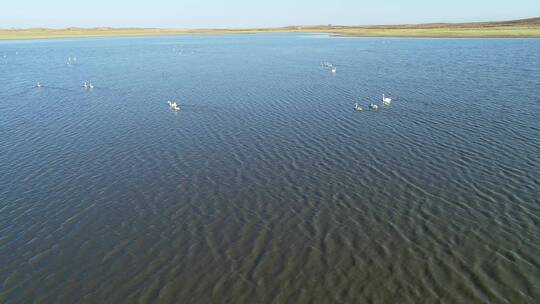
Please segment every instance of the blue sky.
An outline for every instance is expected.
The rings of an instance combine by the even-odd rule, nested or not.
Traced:
[[[335,0],[331,1],[313,0],[275,0],[259,1],[237,0],[156,0],[149,1],[127,0],[3,0],[0,6],[0,28],[45,27],[61,27],[76,26],[85,27],[102,26],[125,27],[162,27],[185,28],[228,27],[264,27],[294,25],[337,24],[349,25],[360,24],[390,24],[436,22],[440,21],[447,22],[500,20],[540,16],[540,0],[435,0],[431,1],[425,0]]]

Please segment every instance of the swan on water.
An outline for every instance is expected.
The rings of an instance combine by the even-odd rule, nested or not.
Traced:
[[[357,102],[354,107],[354,110],[359,112],[362,111],[363,111],[363,109]]]
[[[372,103],[369,105],[369,108],[372,110],[378,110],[379,107],[376,105]]]
[[[335,74],[337,72],[337,68],[336,67],[332,67],[331,71],[333,71],[331,72]]]
[[[84,82],[83,88],[84,87],[86,89],[90,88],[89,87],[87,83],[88,82]]]
[[[168,104],[171,109],[175,111],[179,111],[180,109],[179,105],[176,102],[172,101],[168,101]]]
[[[383,94],[383,99],[382,99],[384,104],[390,104],[392,101],[392,99],[388,97],[385,96],[385,94]]]
[[[38,88],[41,88],[42,86],[40,82],[38,82],[37,85]]]
[[[89,83],[88,87],[91,89],[95,88],[94,87],[92,83]]]

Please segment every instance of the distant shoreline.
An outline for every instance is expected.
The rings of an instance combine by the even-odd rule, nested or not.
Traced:
[[[56,29],[37,28],[31,29],[0,29],[0,40],[21,40],[67,38],[115,37],[130,36],[165,36],[188,35],[212,35],[235,34],[278,33],[324,33],[332,36],[349,37],[399,37],[422,38],[540,38],[540,18],[525,19],[497,22],[459,23],[452,24],[444,23],[439,23],[412,25],[349,26],[294,26],[279,28],[233,29],[164,29],[142,28],[78,28]]]

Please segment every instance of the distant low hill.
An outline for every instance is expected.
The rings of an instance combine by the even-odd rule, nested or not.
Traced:
[[[415,37],[441,37],[469,38],[479,37],[494,38],[498,37],[505,38],[540,38],[540,17],[538,18],[532,18],[506,21],[486,22],[454,23],[403,24],[399,25],[374,25],[352,26],[337,26],[333,25],[306,27],[295,27],[300,30],[328,32],[337,35],[352,36]]]
[[[373,28],[381,27],[382,28],[438,28],[442,27],[449,28],[482,28],[505,27],[540,27],[540,17],[538,18],[533,18],[514,20],[507,21],[487,22],[458,23],[437,23],[421,24],[413,25],[379,26],[370,26]]]
[[[319,28],[342,29],[358,28],[373,29],[415,29],[454,28],[480,28],[521,27],[540,28],[540,17],[532,18],[513,20],[506,21],[484,22],[453,23],[435,23],[413,24],[385,25],[362,25],[352,26],[330,25],[302,26],[290,26],[285,28],[298,28],[302,29]]]
[[[386,37],[463,37],[479,37],[494,38],[498,37],[517,38],[540,38],[540,17],[516,20],[491,22],[451,23],[410,24],[394,25],[373,25],[351,26],[328,25],[308,26],[291,26],[279,28],[225,29],[169,29],[147,28],[112,28],[108,27],[90,28],[81,28],[73,27],[62,29],[34,28],[30,29],[0,29],[0,40],[19,39],[37,39],[60,38],[119,36],[180,35],[207,34],[240,34],[274,32],[314,32],[345,36]]]

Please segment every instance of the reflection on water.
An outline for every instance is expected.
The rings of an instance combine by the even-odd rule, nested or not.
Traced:
[[[257,35],[56,40],[0,43],[0,302],[13,303],[124,303],[364,303],[410,303],[433,302],[456,303],[532,303],[540,297],[539,117],[540,41],[493,39],[306,39],[304,35],[267,34]],[[396,99],[377,111],[353,112],[353,104],[381,103],[382,92]],[[329,59],[340,68],[335,77],[319,65]],[[182,111],[170,112],[166,100],[178,100]],[[81,84],[91,79],[95,89],[86,91]],[[77,56],[77,64],[66,65],[66,58]]]

